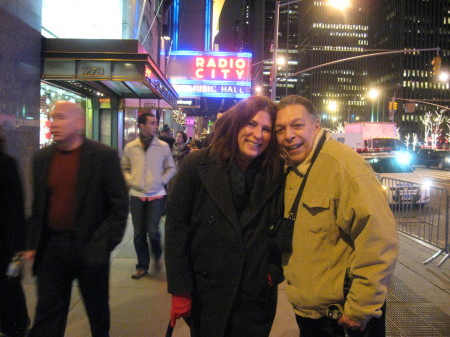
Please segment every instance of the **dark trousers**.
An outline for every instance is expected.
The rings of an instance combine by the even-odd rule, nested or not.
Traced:
[[[150,259],[149,246],[147,236],[148,233],[150,241],[151,250],[156,260],[159,260],[162,254],[161,239],[159,225],[164,205],[165,197],[149,201],[143,201],[138,197],[130,196],[130,209],[134,231],[134,244],[138,262],[136,266],[137,269],[145,270],[149,270]]]
[[[34,324],[28,337],[60,337],[64,336],[70,302],[72,286],[72,280],[77,279],[87,313],[93,337],[109,337],[110,318],[108,281],[109,277],[109,263],[101,265],[89,266],[84,263],[76,240],[57,235],[52,235],[48,242],[37,269],[37,284],[38,300]]]
[[[0,331],[9,336],[24,336],[27,327],[29,323],[29,321],[26,304],[24,293],[21,284],[21,278],[19,277],[8,279],[1,277],[0,280]]]
[[[385,337],[385,322],[386,302],[382,308],[383,315],[378,318],[373,318],[367,323],[365,331],[358,331],[347,329],[347,335],[346,335],[343,327],[338,324],[338,320],[335,320],[324,317],[317,319],[306,318],[296,315],[297,323],[300,329],[300,336],[303,337],[376,337]]]

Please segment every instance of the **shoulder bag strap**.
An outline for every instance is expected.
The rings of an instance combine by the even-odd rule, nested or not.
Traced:
[[[325,131],[320,139],[316,149],[311,160],[311,163],[304,177],[300,187],[293,204],[289,213],[289,219],[294,220],[296,219],[296,216],[300,199],[304,189],[309,173],[318,155],[321,150],[326,139],[326,131]]]

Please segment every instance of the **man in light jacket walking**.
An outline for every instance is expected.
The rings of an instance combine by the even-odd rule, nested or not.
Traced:
[[[122,169],[129,188],[130,200],[130,209],[134,230],[134,244],[137,256],[136,273],[130,276],[134,279],[140,279],[148,273],[150,262],[150,255],[147,237],[147,232],[150,239],[151,250],[155,260],[155,269],[159,270],[161,266],[160,260],[162,253],[159,223],[162,214],[166,193],[165,186],[174,177],[176,170],[171,151],[168,144],[156,138],[158,126],[156,117],[150,113],[144,113],[138,117],[139,137],[127,144],[124,149],[122,160]]]

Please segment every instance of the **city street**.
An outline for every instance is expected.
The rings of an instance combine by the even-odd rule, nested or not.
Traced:
[[[422,175],[427,178],[428,178],[437,186],[446,188],[450,193],[450,170],[442,170],[435,168],[426,168],[420,165],[415,167],[415,172]]]
[[[435,253],[434,249],[422,245],[400,234],[400,254],[388,299],[387,327],[388,337],[427,337],[434,336],[447,337],[450,330],[450,264],[448,260],[440,269],[435,266],[439,260],[423,266],[423,261]],[[110,285],[110,297],[112,321],[111,328],[111,337],[157,337],[164,336],[169,318],[171,296],[167,294],[165,270],[155,272],[151,267],[149,275],[140,280],[133,280],[129,277],[133,274],[136,260],[132,239],[132,227],[129,220],[124,240],[113,252]],[[279,295],[277,313],[270,337],[298,337],[299,333],[291,307],[286,297],[284,282],[279,287]],[[90,337],[89,325],[76,283],[74,282],[72,298],[65,337]],[[30,316],[33,317],[36,300],[34,281],[28,268],[23,282]],[[174,331],[173,337],[189,337],[188,328],[180,319]]]

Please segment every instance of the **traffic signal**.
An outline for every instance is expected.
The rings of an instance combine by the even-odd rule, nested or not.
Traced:
[[[388,110],[391,111],[396,111],[398,108],[398,103],[394,101],[389,101],[388,106]]]
[[[435,76],[439,75],[441,66],[441,57],[437,56],[435,56],[432,61],[433,69],[433,75]]]

